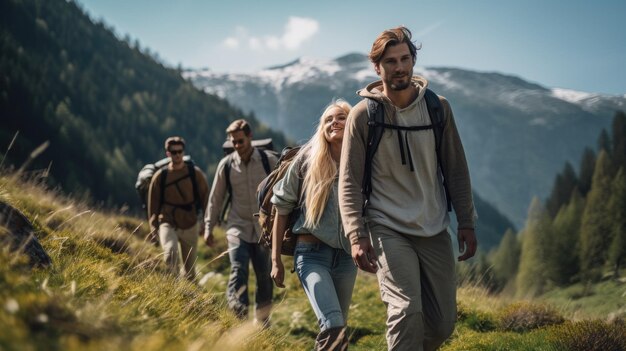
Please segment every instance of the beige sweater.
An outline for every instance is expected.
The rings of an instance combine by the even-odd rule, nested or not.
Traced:
[[[342,154],[350,156],[341,158],[340,168],[339,203],[346,234],[353,243],[360,237],[368,237],[366,222],[371,221],[385,226],[400,233],[417,236],[433,236],[445,229],[449,223],[441,172],[437,166],[434,135],[431,130],[402,133],[403,139],[408,145],[415,170],[410,172],[409,166],[402,164],[396,131],[386,130],[372,161],[372,191],[366,217],[362,217],[363,196],[361,192],[368,127],[367,122],[367,104],[365,98],[350,111],[346,126]],[[444,110],[445,126],[442,137],[441,156],[452,204],[457,216],[460,228],[473,228],[475,215],[468,169],[463,149],[449,104],[445,98],[440,98]],[[431,124],[423,96],[428,83],[423,77],[413,77],[413,83],[418,90],[418,98],[407,107],[401,110],[394,106],[388,98],[382,94],[382,81],[374,82],[358,92],[360,96],[373,98],[384,104],[386,123],[410,126]]]
[[[232,160],[230,171],[230,182],[232,189],[232,197],[226,225],[228,236],[236,237],[248,243],[258,243],[261,232],[261,228],[254,214],[259,212],[256,195],[259,183],[267,176],[258,150],[255,148],[247,165],[235,151],[229,156],[224,157],[218,165],[213,182],[205,215],[205,230],[212,234],[214,229],[218,222],[227,193],[227,182],[225,176],[226,163]],[[270,169],[274,169],[278,159],[272,153],[267,153]]]

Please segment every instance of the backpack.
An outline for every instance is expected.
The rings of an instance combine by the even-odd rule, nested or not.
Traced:
[[[255,215],[258,219],[261,229],[261,235],[258,242],[268,248],[272,247],[272,234],[276,210],[271,200],[273,193],[273,189],[275,184],[284,177],[288,169],[300,150],[300,147],[287,147],[282,151],[276,167],[259,185],[257,189],[257,200],[259,207],[259,212]],[[294,255],[296,240],[295,236],[292,231],[294,225],[300,214],[303,201],[303,196],[300,195],[298,205],[289,215],[285,232],[283,236],[281,254],[292,256]],[[302,180],[304,171],[301,166],[298,172],[299,176],[299,180],[298,193],[301,194],[302,188]]]
[[[163,169],[162,174],[160,187],[161,189],[161,202],[158,207],[161,207],[163,203],[163,195],[166,185],[167,166],[171,160],[168,158],[164,158],[152,164],[147,164],[142,168],[138,174],[135,187],[141,202],[143,210],[147,208],[148,195],[150,184],[154,175],[159,169]],[[203,209],[203,204],[200,203],[200,197],[198,192],[195,169],[195,164],[189,155],[185,155],[183,159],[188,168],[189,176],[191,178],[194,195],[194,202],[197,210]]]
[[[227,197],[222,207],[219,222],[221,223],[225,223],[227,218],[227,214],[229,209],[232,202],[232,185],[230,181],[230,176],[231,164],[233,160],[233,156],[235,151],[228,154],[226,163],[224,169],[224,175],[226,183],[227,193]],[[267,176],[272,170],[270,166],[268,156],[266,152],[275,153],[271,150],[265,150],[261,148],[256,148],[260,154],[263,167]]]
[[[251,143],[252,146],[259,149],[263,149],[267,151],[270,151],[278,156],[274,150],[274,147],[272,138],[265,138],[267,139],[252,140]],[[225,156],[235,151],[233,144],[230,140],[225,140],[222,146],[222,149]]]
[[[451,202],[446,180],[447,178],[441,163],[440,149],[445,122],[444,111],[438,96],[431,89],[426,89],[424,97],[426,104],[431,124],[426,126],[402,126],[385,123],[384,114],[384,107],[377,101],[367,97],[368,129],[368,135],[365,159],[365,166],[361,191],[364,196],[364,201],[362,209],[362,216],[365,216],[367,206],[369,205],[369,199],[372,191],[371,176],[373,158],[385,130],[386,129],[396,130],[401,143],[401,131],[418,131],[432,129],[435,137],[435,148],[438,166],[443,174],[443,183],[446,199],[448,211],[451,211]],[[404,149],[400,147],[402,164],[407,163],[404,153]],[[411,170],[415,169],[409,154],[409,161]]]

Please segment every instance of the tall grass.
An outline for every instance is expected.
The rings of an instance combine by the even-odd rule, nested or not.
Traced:
[[[263,330],[253,325],[239,321],[226,310],[222,290],[203,289],[182,279],[167,275],[158,249],[143,240],[145,225],[140,220],[109,212],[92,211],[85,205],[44,189],[35,183],[20,181],[13,177],[2,176],[0,180],[0,199],[21,210],[33,221],[37,236],[51,257],[54,264],[48,269],[30,269],[24,257],[10,252],[5,247],[0,252],[0,304],[3,308],[0,318],[0,347],[8,349],[45,349],[72,350],[99,349],[158,350],[169,349],[224,350],[293,349],[284,337],[272,330]]]
[[[124,215],[121,210],[96,211],[84,203],[44,188],[38,180],[22,181],[11,175],[0,175],[0,199],[23,211],[33,222],[37,236],[54,262],[50,268],[30,268],[25,257],[11,252],[5,247],[0,248],[0,349],[39,350],[190,350],[304,350],[312,348],[318,329],[316,320],[295,273],[286,274],[285,289],[275,289],[271,329],[264,330],[237,319],[227,310],[224,295],[229,268],[226,246],[223,231],[216,232],[216,247],[208,248],[200,244],[198,268],[199,284],[195,285],[166,273],[160,250],[144,240],[148,228],[144,220]],[[598,318],[590,324],[577,324],[585,315],[562,306],[565,298],[555,295],[540,301],[519,302],[491,294],[479,284],[470,284],[466,282],[458,291],[458,327],[441,350],[559,350],[567,345],[568,334],[588,331],[590,343],[612,347],[623,341],[615,336],[625,332],[622,315],[615,316],[609,325]],[[350,309],[349,328],[351,350],[385,350],[385,307],[380,299],[375,275],[359,272]],[[286,270],[291,270],[294,262],[284,256]],[[615,310],[619,310],[619,302],[611,301]],[[602,290],[598,286],[596,293],[599,301]],[[254,295],[254,277],[249,292]],[[556,307],[546,308],[546,301]]]

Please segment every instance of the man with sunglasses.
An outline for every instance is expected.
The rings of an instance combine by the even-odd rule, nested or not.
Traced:
[[[259,243],[261,229],[254,215],[258,210],[256,191],[259,184],[267,175],[264,162],[268,163],[271,170],[275,167],[277,159],[273,154],[267,153],[252,146],[252,131],[247,121],[240,119],[231,123],[226,130],[229,139],[232,143],[235,151],[221,160],[217,168],[206,211],[204,240],[208,246],[213,246],[213,231],[220,219],[225,199],[230,196],[231,205],[226,222],[226,233],[231,270],[227,291],[228,307],[241,319],[247,318],[249,301],[248,294],[249,264],[252,263],[256,278],[256,296],[255,322],[267,327],[271,308],[273,283],[270,277],[271,268],[270,253],[268,249]]]
[[[198,212],[202,210],[203,206],[208,200],[208,183],[202,171],[191,163],[185,163],[184,158],[185,142],[183,138],[176,136],[166,138],[165,145],[166,156],[170,158],[169,164],[155,173],[151,181],[148,196],[148,214],[151,231],[150,236],[153,238],[157,237],[163,249],[165,262],[171,274],[179,275],[179,256],[182,256],[186,279],[195,282],[195,263],[197,256],[197,247],[198,235],[203,236],[204,226],[199,223]]]

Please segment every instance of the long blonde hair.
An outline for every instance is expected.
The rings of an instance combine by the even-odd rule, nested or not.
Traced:
[[[330,103],[325,109],[321,116],[316,132],[307,143],[303,146],[299,155],[299,160],[303,165],[306,171],[302,186],[302,193],[305,197],[304,205],[306,209],[304,227],[313,228],[318,225],[331,192],[334,181],[338,174],[338,170],[337,165],[331,156],[330,146],[325,137],[324,121],[330,111],[336,107],[342,109],[347,115],[352,107],[346,100],[338,99]]]

